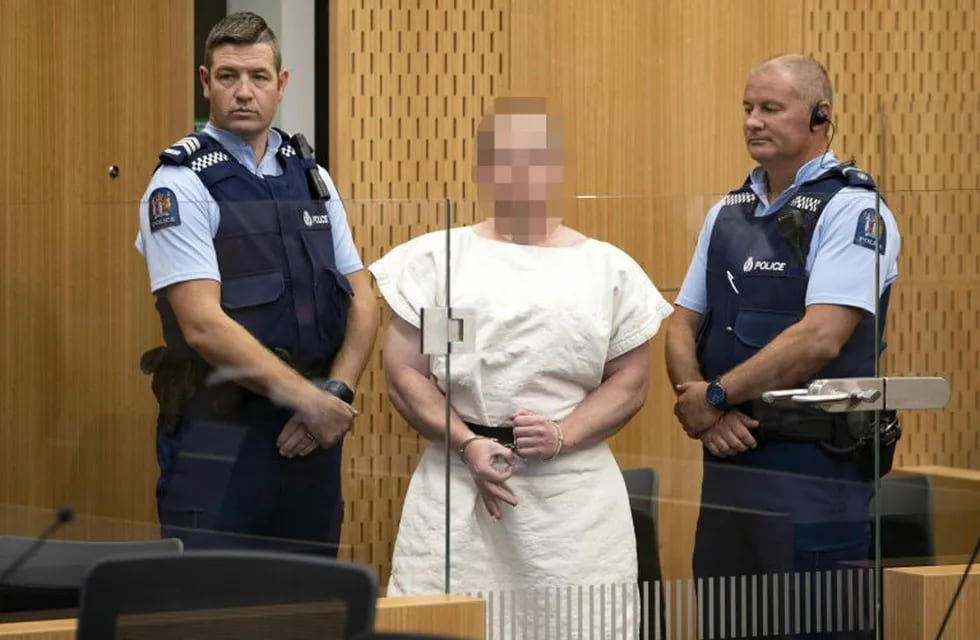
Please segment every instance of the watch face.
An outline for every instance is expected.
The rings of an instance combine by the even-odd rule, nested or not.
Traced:
[[[727,395],[724,389],[715,383],[711,383],[707,388],[706,393],[707,402],[714,407],[720,407],[726,402]]]

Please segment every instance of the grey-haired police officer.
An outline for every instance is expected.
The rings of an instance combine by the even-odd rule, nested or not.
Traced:
[[[327,173],[270,124],[288,83],[276,37],[259,15],[238,12],[223,19],[209,33],[200,79],[210,109],[208,126],[165,149],[141,204],[137,248],[145,256],[167,347],[145,355],[143,369],[154,372],[153,389],[162,406],[156,442],[160,472],[157,489],[158,511],[164,535],[179,535],[188,547],[261,547],[335,554],[343,512],[340,485],[341,442],[355,420],[354,389],[372,350],[379,314],[368,277],[354,246],[343,205]],[[311,193],[311,176],[318,176],[327,193]]]
[[[874,376],[876,358],[875,314],[884,315],[890,287],[896,277],[900,239],[894,218],[883,202],[876,217],[876,187],[868,174],[839,162],[829,150],[826,133],[832,118],[832,92],[825,70],[812,59],[792,54],[766,60],[751,71],[744,93],[744,132],[749,154],[759,164],[742,187],[725,197],[708,212],[667,333],[667,366],[677,394],[675,412],[688,435],[704,443],[702,502],[695,543],[694,571],[701,580],[705,636],[743,632],[746,615],[771,631],[786,631],[800,594],[794,592],[790,611],[783,608],[785,590],[772,588],[778,578],[798,572],[802,578],[868,557],[871,478],[866,464],[867,446],[857,444],[871,430],[871,416],[788,409],[768,410],[757,399],[767,390],[800,387],[813,378]],[[812,618],[799,628],[807,630],[849,629],[836,606],[836,585],[833,597],[813,600],[803,610]],[[753,588],[741,576],[769,579]],[[723,603],[727,618],[705,593],[713,585],[713,602]],[[825,594],[822,582],[804,594]],[[880,261],[880,282],[875,287],[876,260]],[[837,616],[828,627],[826,615]]]

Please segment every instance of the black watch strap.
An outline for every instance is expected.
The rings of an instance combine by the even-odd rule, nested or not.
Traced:
[[[335,396],[348,404],[353,404],[355,395],[353,390],[348,385],[342,381],[336,380],[328,380],[322,384],[322,389]]]
[[[706,389],[705,398],[706,403],[710,406],[721,411],[729,411],[732,407],[728,400],[727,391],[721,383],[720,378],[716,378],[709,383]]]

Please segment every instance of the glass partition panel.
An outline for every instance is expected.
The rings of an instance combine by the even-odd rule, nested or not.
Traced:
[[[1,204],[5,228],[0,326],[3,368],[0,403],[0,616],[7,620],[73,615],[81,580],[94,561],[114,555],[155,550],[229,549],[296,552],[366,563],[377,574],[383,596],[388,583],[402,503],[426,439],[402,417],[404,407],[389,401],[381,348],[393,314],[367,271],[360,272],[408,240],[445,227],[446,201],[330,201],[324,206],[284,201],[240,202],[223,210],[212,202],[186,202],[161,191],[145,202],[82,203],[68,219],[52,218],[50,204]],[[393,304],[418,342],[417,313],[422,306],[443,306],[426,283],[415,290],[397,263],[387,274],[410,304]],[[432,509],[421,526],[431,526],[429,555],[438,568],[430,592],[443,593],[445,572],[444,509]],[[444,409],[433,411],[427,437],[442,438]],[[371,346],[372,303],[382,308],[378,342]],[[140,247],[151,257],[152,270],[135,247],[141,210],[145,219]],[[345,380],[355,395],[348,409],[345,389],[328,381]],[[418,572],[412,548],[402,574]],[[442,456],[434,473],[444,491]],[[404,352],[417,362],[420,344]],[[343,446],[329,446],[343,434]]]
[[[499,441],[484,445],[504,475],[496,487],[517,499],[516,507],[498,502],[499,520],[489,510],[470,469],[457,462],[452,497],[449,591],[486,599],[488,637],[669,637],[692,638],[809,636],[872,637],[879,632],[871,505],[874,456],[866,447],[842,447],[835,429],[849,419],[820,409],[806,411],[762,400],[762,391],[745,391],[728,374],[803,317],[806,285],[794,290],[774,272],[778,263],[788,275],[804,271],[790,242],[764,255],[750,246],[732,246],[724,256],[700,249],[702,274],[683,284],[708,210],[719,206],[715,224],[730,225],[744,199],[708,196],[584,196],[560,202],[564,224],[582,234],[546,226],[536,240],[520,242],[478,214],[453,226],[452,308],[476,311],[475,354],[452,354],[453,410],[473,432]],[[707,380],[720,376],[732,386],[732,409],[705,415]],[[647,383],[641,392],[627,382],[632,355],[641,359]],[[657,305],[648,299],[650,280],[674,309],[661,324]],[[800,386],[814,375],[793,382],[772,376],[782,386]],[[461,201],[458,211],[477,212],[479,207]]]
[[[977,108],[976,100],[953,91],[880,99],[868,140],[875,140],[877,179],[886,207],[893,212],[901,238],[897,277],[887,290],[887,316],[883,333],[881,375],[887,376],[885,391],[888,404],[897,406],[901,438],[893,448],[879,442],[881,479],[873,503],[874,552],[881,572],[880,602],[885,638],[894,633],[903,620],[900,613],[928,605],[904,600],[899,580],[927,572],[941,582],[931,583],[939,596],[924,626],[928,635],[956,635],[977,605],[968,584],[961,583],[980,543],[980,442],[970,420],[980,397],[977,375],[980,352],[970,337],[977,327],[980,292],[980,262],[971,247],[980,230],[975,213],[980,201],[980,182],[974,157],[980,135],[973,120],[962,115]],[[894,240],[887,225],[879,238],[878,271],[883,286],[889,280]],[[868,274],[869,287],[875,274]]]
[[[354,237],[365,264],[370,268],[383,315],[377,344],[361,385],[371,388],[358,422],[367,420],[368,432],[356,427],[348,438],[357,449],[345,476],[348,530],[365,532],[371,541],[354,560],[375,566],[382,581],[382,592],[390,597],[447,593],[450,540],[446,525],[451,497],[447,465],[457,460],[454,447],[446,445],[448,402],[445,383],[454,336],[449,318],[448,290],[450,258],[446,251],[451,201],[437,200],[344,200]]]

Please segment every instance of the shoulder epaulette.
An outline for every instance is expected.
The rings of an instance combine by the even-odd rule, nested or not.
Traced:
[[[203,134],[192,134],[179,140],[164,150],[160,155],[161,163],[186,166],[196,173],[199,173],[221,163],[231,161],[233,158],[218,144]]]
[[[839,168],[846,179],[849,186],[859,187],[871,189],[875,189],[876,187],[874,180],[868,173],[853,165],[844,165]]]
[[[162,151],[159,156],[161,160],[171,164],[183,164],[188,157],[202,148],[202,141],[199,136],[203,134],[191,134],[180,139]]]

